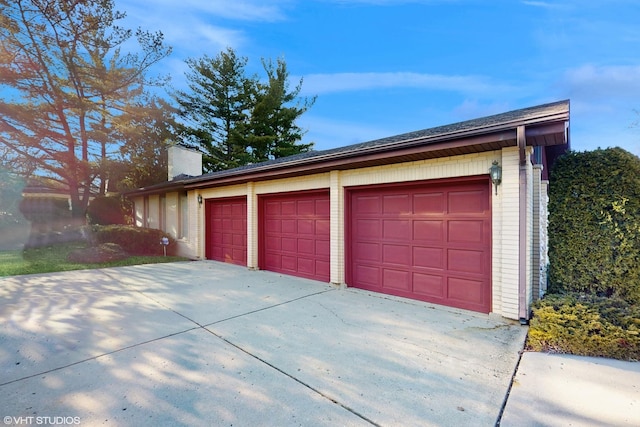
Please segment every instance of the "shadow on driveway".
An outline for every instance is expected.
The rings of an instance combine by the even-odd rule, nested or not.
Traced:
[[[8,425],[24,423],[25,417],[78,417],[82,425],[316,425],[494,425],[498,417],[526,335],[526,328],[500,318],[352,289],[339,290],[323,283],[209,261],[162,264],[2,278],[0,286],[0,415],[10,418]]]

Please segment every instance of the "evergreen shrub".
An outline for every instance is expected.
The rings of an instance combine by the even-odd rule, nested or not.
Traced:
[[[640,305],[630,304],[622,298],[589,296],[572,293],[564,295],[550,294],[533,304],[533,317],[530,322],[527,344],[528,350],[613,358],[618,359],[636,361],[640,360]]]
[[[111,243],[116,243],[131,255],[152,256],[156,256],[163,255],[163,246],[160,242],[163,237],[167,237],[169,241],[167,248],[167,255],[175,255],[176,249],[176,243],[174,239],[162,230],[122,225],[113,225],[99,226],[93,226],[93,238],[96,244]]]
[[[640,303],[640,158],[620,148],[611,148],[585,152],[571,152],[559,158],[551,172],[549,198],[549,257],[550,261],[549,280],[549,292],[577,292],[592,295],[620,297],[632,303]]]

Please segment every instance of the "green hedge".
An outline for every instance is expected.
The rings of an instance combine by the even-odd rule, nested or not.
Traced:
[[[577,292],[602,296],[613,296],[623,298],[630,302],[640,303],[640,158],[620,148],[611,148],[585,152],[571,152],[559,158],[551,172],[549,199],[549,252],[550,266],[549,275],[551,292]]]
[[[122,225],[113,225],[99,226],[97,225],[92,227],[93,235],[96,244],[113,243],[120,245],[126,252],[132,255],[163,255],[163,247],[160,243],[163,237],[169,238],[169,244],[167,247],[167,255],[175,255],[176,251],[176,242],[171,236],[161,230]]]
[[[613,358],[624,360],[640,360],[640,306],[629,303],[619,298],[609,298],[574,294],[560,295],[549,294],[533,305],[533,317],[530,322],[527,346],[528,350]]]

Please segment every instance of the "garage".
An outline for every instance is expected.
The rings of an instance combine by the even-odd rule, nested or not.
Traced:
[[[247,260],[247,204],[246,197],[242,197],[206,200],[205,209],[206,227],[206,259],[221,261],[229,263],[246,266]]]
[[[330,227],[329,220],[330,204],[328,191],[313,191],[309,192],[289,193],[259,196],[260,239],[259,244],[259,263],[261,269],[327,282],[330,280]]]
[[[364,187],[351,189],[347,191],[347,284],[354,287],[486,313],[491,312],[491,233],[490,184],[488,178],[475,179],[428,181],[409,184]]]

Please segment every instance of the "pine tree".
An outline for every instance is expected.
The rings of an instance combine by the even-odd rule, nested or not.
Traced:
[[[142,95],[144,86],[151,82],[145,77],[148,69],[171,52],[163,43],[162,34],[137,30],[135,36],[141,48],[140,54],[124,54],[120,49],[134,34],[115,24],[126,15],[114,10],[113,0],[58,0],[54,1],[32,0],[0,0],[0,91],[8,95],[0,99],[0,144],[27,163],[37,165],[36,173],[61,182],[68,188],[74,217],[83,220],[92,188],[97,177],[104,191],[105,160],[114,153],[119,142],[115,138],[114,119],[127,114],[128,107]]]

